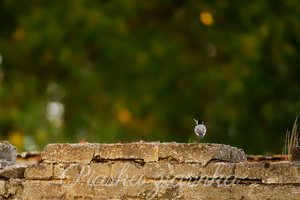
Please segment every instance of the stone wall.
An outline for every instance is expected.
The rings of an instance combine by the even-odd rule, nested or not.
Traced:
[[[3,167],[0,171],[0,199],[213,199],[300,199],[300,162],[279,161],[275,162],[264,161],[252,162],[247,161],[244,151],[237,148],[221,144],[192,144],[170,143],[141,143],[115,144],[92,144],[88,143],[76,144],[48,144],[41,154],[40,162],[27,164],[19,163]]]

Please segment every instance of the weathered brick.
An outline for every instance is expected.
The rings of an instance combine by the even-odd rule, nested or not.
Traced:
[[[81,144],[50,144],[46,146],[41,154],[41,159],[42,157],[43,162],[50,163],[82,163],[86,164],[90,163],[94,156],[95,150],[96,149],[98,145],[97,144],[83,143]]]
[[[246,157],[244,151],[235,147],[232,147],[228,145],[218,144],[192,144],[170,143],[161,143],[159,146],[159,154],[158,152],[159,159],[167,159],[171,161],[173,160],[178,162],[195,163],[200,163],[203,167],[212,160],[226,161],[231,162],[241,162],[246,160]]]
[[[182,186],[181,191],[183,195],[184,199],[201,199],[205,200],[207,199],[212,200],[216,199],[220,200],[237,199],[244,199],[248,200],[253,199],[281,199],[298,200],[300,193],[300,186],[278,185],[263,185],[251,184],[249,185],[242,185],[220,186],[206,186],[198,185],[194,187]]]
[[[122,143],[114,144],[99,144],[97,150],[94,157],[98,157],[98,159],[110,160],[125,159],[136,160],[140,160],[146,162],[154,161],[158,161],[158,147],[159,143],[145,143],[139,142],[141,143],[136,143],[120,144]]]
[[[14,199],[10,197],[15,196],[16,196],[22,193],[22,186],[23,180],[21,179],[15,178],[17,179],[13,178],[12,178],[10,179],[6,182],[6,194],[5,194],[7,198]],[[16,199],[21,199],[19,198],[13,198]]]
[[[281,199],[298,200],[300,193],[300,185],[260,185],[256,184],[244,185],[236,185],[200,184],[191,185],[187,182],[176,182],[172,180],[160,180],[156,181],[135,183],[115,183],[103,185],[104,184],[95,184],[77,183],[73,185],[69,185],[65,182],[27,181],[23,183],[23,192],[21,196],[24,200],[35,198],[36,199],[106,199],[185,199],[208,199],[212,200],[217,199],[223,200],[232,199]]]
[[[22,192],[18,197],[18,198],[23,200],[42,199],[51,199],[55,200],[64,199],[72,199],[70,198],[66,198],[66,191],[64,186],[59,182],[50,182],[52,181],[47,182],[38,180],[27,180],[23,182],[23,188]]]
[[[132,162],[114,161],[111,165],[111,177],[115,179],[126,179],[137,178],[145,175],[144,170],[145,170],[144,166],[142,166],[137,163]]]
[[[97,184],[77,183],[73,185],[69,185],[69,183],[63,181],[61,182],[30,181],[29,181],[23,182],[23,193],[19,196],[24,200],[31,200],[34,196],[34,199],[126,199],[135,198],[144,199],[149,191],[155,191],[155,185],[153,184],[145,183],[141,185],[133,185],[111,184],[101,185],[103,184]],[[38,187],[38,192],[36,191]]]
[[[262,181],[262,183],[300,183],[300,163],[298,162],[293,162],[284,161],[280,162],[274,162],[276,163],[268,162],[245,162],[236,164],[235,175],[237,178],[246,179],[258,179]]]
[[[15,162],[4,160],[0,160],[0,169],[3,169],[7,167],[15,164]]]
[[[40,180],[49,179],[53,178],[53,166],[52,164],[44,163],[39,163],[37,164],[33,164],[28,166],[25,171],[24,175],[26,179],[35,179]]]
[[[291,162],[285,161],[287,162],[282,162],[272,163],[266,168],[265,169],[265,173],[263,174],[263,178],[262,182],[265,183],[289,183],[296,184],[294,183],[300,184],[300,162]]]
[[[174,164],[168,162],[162,161],[158,162],[156,162],[146,163],[144,166],[144,173],[146,178],[157,179],[162,179],[174,176]]]
[[[169,163],[165,162],[152,162],[146,163],[142,165],[138,163],[130,162],[123,162],[119,161],[117,162],[113,162],[112,165],[111,169],[112,169],[111,173],[113,178],[118,179],[133,179],[135,180],[143,178],[158,179],[172,176],[172,171],[173,165]]]
[[[231,163],[221,163],[223,162],[215,163],[210,163],[204,167],[198,163],[183,163],[173,164],[166,162],[162,161],[158,162],[153,162],[145,163],[145,165],[141,165],[137,163],[131,162],[123,162],[119,161],[112,164],[112,177],[122,179],[139,179],[142,177],[148,179],[153,179],[157,180],[169,178],[174,177],[178,179],[185,178],[199,178],[203,177],[210,178],[221,178],[225,179],[226,178],[231,177],[235,174],[233,172],[235,164]]]
[[[231,163],[228,163],[219,162],[215,163],[210,163],[203,167],[201,164],[195,163],[186,163],[178,164],[174,165],[174,170],[172,174],[174,176],[185,178],[190,178],[188,177],[199,178],[224,178],[232,177],[234,174],[234,170],[235,164]]]
[[[79,183],[86,182],[86,183],[93,182],[102,181],[102,179],[106,180],[111,177],[111,168],[109,163],[92,163],[88,165],[84,164],[80,164],[76,163],[77,164],[55,164],[54,167],[54,179],[64,180],[68,180],[70,182],[81,182]]]
[[[14,164],[16,165],[11,165],[6,167],[2,169],[0,169],[0,177],[9,178],[24,178],[24,172],[26,168],[26,165],[22,164]]]
[[[67,164],[65,163],[56,163],[54,164],[53,165],[53,177],[54,179],[65,180],[73,180],[75,179],[83,173],[85,165],[86,166],[87,166],[86,164],[72,163]]]
[[[270,164],[267,162],[242,162],[236,164],[235,172],[235,176],[238,178],[243,179],[260,179],[260,180],[264,177],[266,172],[265,168],[269,166]]]

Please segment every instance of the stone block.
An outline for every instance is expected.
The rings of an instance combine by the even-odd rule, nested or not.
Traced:
[[[159,185],[157,185],[153,182],[142,181],[138,181],[136,182],[128,183],[128,185],[117,185],[117,187],[121,187],[125,189],[125,192],[120,194],[119,193],[119,198],[128,199],[168,199],[166,198],[158,198],[159,194],[161,194],[161,191]],[[173,198],[168,198],[171,199]]]
[[[65,189],[61,183],[54,182],[50,181],[46,182],[47,181],[33,180],[27,180],[23,182],[23,188],[22,192],[18,197],[18,198],[23,200],[42,199],[51,199],[55,200],[64,199],[73,199],[71,198],[67,198]]]
[[[113,162],[111,169],[112,169],[112,177],[115,179],[123,179],[132,180],[146,179],[161,180],[173,178],[176,179],[188,179],[192,178],[215,179],[225,179],[233,177],[235,164],[231,163],[221,163],[223,162],[215,163],[210,163],[204,167],[198,163],[185,163],[173,164],[166,162],[161,161],[159,162],[151,162],[140,165],[136,163],[132,162],[123,162]]]
[[[126,161],[128,162],[118,161],[114,161],[111,165],[111,177],[114,179],[122,181],[122,180],[135,179],[139,178],[140,176],[144,177],[145,173],[144,172],[145,168],[137,163]]]
[[[168,162],[162,161],[158,162],[153,162],[147,163],[143,166],[144,168],[143,172],[145,177],[151,179],[155,179],[159,180],[169,178],[174,177],[174,168],[175,168],[174,164]]]
[[[0,177],[9,178],[7,179],[12,178],[24,178],[24,172],[26,168],[26,165],[24,164],[14,164],[16,165],[12,165],[4,168],[5,169],[0,169]]]
[[[115,160],[119,159],[126,160],[140,160],[144,162],[157,161],[158,161],[158,149],[159,143],[146,143],[140,142],[138,143],[131,143],[125,144],[127,143],[109,144],[99,144],[95,156],[96,157],[101,160]]]
[[[248,162],[240,163],[236,164],[235,175],[237,178],[244,179],[261,180],[263,184],[264,183],[268,183],[270,184],[277,183],[286,183],[296,184],[300,183],[300,163],[298,162],[294,162],[282,161],[280,162]]]
[[[104,199],[212,199],[210,200],[217,199],[223,200],[232,199],[286,199],[297,200],[300,194],[300,185],[262,185],[258,184],[242,185],[205,185],[201,184],[191,185],[182,183],[171,182],[167,180],[159,180],[161,181],[142,182],[129,185],[125,183],[114,183],[105,185],[101,184],[94,184],[78,183],[74,185],[66,185],[62,182],[28,181],[23,183],[23,188],[22,199],[32,199],[33,196],[36,199]],[[37,193],[36,187],[39,189]]]
[[[228,145],[218,144],[196,144],[188,143],[190,144],[172,143],[161,143],[159,146],[159,151],[158,156],[160,160],[166,159],[170,161],[173,161],[181,163],[183,162],[190,163],[199,163],[204,166],[213,160],[232,162],[236,163],[237,162],[241,162],[246,160],[246,156],[243,150]]]
[[[201,178],[206,179],[204,178],[217,179],[225,179],[233,176],[234,174],[234,170],[235,164],[231,163],[218,162],[216,163],[211,163],[207,164],[204,168],[201,164],[197,163],[186,163],[178,164],[174,165],[174,169],[172,175],[177,177],[180,178],[187,178],[185,179],[192,178]]]
[[[114,179],[122,181],[123,180],[133,181],[143,179],[160,179],[172,176],[172,168],[173,168],[172,164],[165,162],[151,162],[140,165],[139,163],[131,162],[123,162],[120,161],[116,162],[112,162],[111,169],[111,175]]]
[[[300,184],[300,163],[298,162],[290,162],[286,161],[284,162],[270,163],[270,164],[263,175],[262,183],[266,183],[271,184],[276,183],[280,183],[280,184],[284,183],[288,184]]]
[[[21,197],[25,200],[34,198],[37,199],[200,199],[211,200],[218,199],[222,200],[233,199],[284,199],[295,200],[299,198],[300,192],[300,185],[259,185],[255,184],[245,185],[202,185],[200,184],[191,186],[191,185],[179,184],[167,182],[144,182],[137,185],[125,185],[121,184],[101,185],[88,185],[84,183],[78,183],[69,187],[58,182],[32,181],[27,181],[23,183],[24,190]]]
[[[209,185],[205,186],[201,185],[197,185],[193,187],[186,186],[182,186],[180,191],[183,196],[183,199],[191,199],[208,200],[212,200],[216,199],[220,200],[237,199],[242,199],[249,200],[256,199],[260,200],[269,199],[276,199],[281,200],[285,199],[292,200],[298,200],[300,193],[300,185],[269,185],[251,184],[249,185],[223,185],[217,186]]]
[[[31,200],[34,196],[34,199],[97,199],[129,199],[134,198],[145,199],[145,198],[149,191],[154,190],[155,188],[154,184],[147,184],[137,185],[129,186],[131,185],[114,184],[116,183],[103,185],[98,183],[93,184],[81,183],[77,183],[73,185],[70,185],[66,182],[54,182],[36,181],[30,180],[23,183],[23,193],[19,196],[24,200]]]
[[[26,169],[24,174],[25,178],[26,179],[31,179],[40,180],[51,179],[53,176],[53,165],[48,163],[37,163],[39,164],[35,164],[29,165]]]
[[[41,159],[42,157],[43,162],[50,163],[81,163],[86,164],[90,163],[94,156],[95,150],[97,145],[95,144],[85,143],[79,144],[50,144],[46,146],[41,154]]]
[[[16,148],[17,147],[15,147],[8,142],[6,141],[2,141],[4,142],[0,142],[0,160],[4,160],[9,161],[14,163],[16,161],[17,155],[18,154]]]
[[[0,160],[0,169],[3,169],[7,167],[15,164],[15,162],[4,160]]]
[[[67,164],[65,163],[56,163],[54,164],[53,165],[53,179],[66,180],[72,180],[70,181],[77,179],[80,175],[84,173],[85,169],[83,168],[87,166],[86,164],[72,163]]]
[[[266,167],[267,169],[270,165],[270,163],[268,162],[242,162],[236,164],[235,172],[235,176],[238,178],[243,179],[257,179],[262,180],[263,177],[266,176]]]
[[[63,180],[67,180],[72,184],[77,182],[82,183],[90,183],[109,180],[111,177],[111,170],[110,163],[92,163],[88,165],[75,163],[76,164],[55,164],[54,167],[54,179]]]
[[[22,181],[24,180],[20,179],[16,179],[13,178],[9,179],[6,183],[6,193],[5,195],[8,200],[8,198],[11,199],[21,199],[19,198],[11,198],[14,197],[20,194],[21,192],[22,194]]]

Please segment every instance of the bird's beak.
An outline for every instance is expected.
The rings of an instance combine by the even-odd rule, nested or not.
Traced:
[[[197,124],[198,124],[198,120],[194,119],[193,119],[196,123]]]

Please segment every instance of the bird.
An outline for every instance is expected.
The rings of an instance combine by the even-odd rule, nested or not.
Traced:
[[[195,134],[201,139],[203,139],[206,133],[206,129],[207,130],[205,125],[204,125],[203,121],[195,119],[194,120],[196,123],[196,125],[194,129]]]

